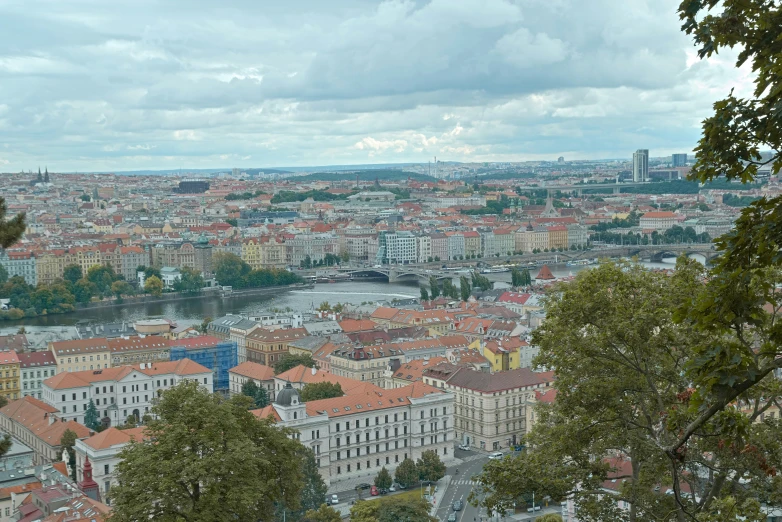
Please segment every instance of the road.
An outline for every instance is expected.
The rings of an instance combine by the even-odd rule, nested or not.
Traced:
[[[445,522],[452,511],[453,502],[461,499],[463,506],[462,510],[457,512],[457,522],[467,522],[480,521],[482,512],[485,519],[486,511],[470,505],[466,500],[474,487],[470,479],[481,472],[484,465],[488,460],[487,455],[469,451],[456,450],[455,457],[466,461],[458,467],[459,474],[455,475],[455,468],[448,468],[447,473],[453,477],[436,512],[436,517]],[[474,460],[465,460],[470,458]]]

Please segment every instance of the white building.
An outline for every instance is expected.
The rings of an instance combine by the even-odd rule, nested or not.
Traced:
[[[20,377],[21,392],[22,396],[32,396],[41,400],[43,388],[42,384],[44,380],[56,374],[57,368],[56,360],[53,353],[49,351],[42,351],[38,352],[31,352],[17,353],[20,363]]]
[[[383,466],[392,472],[406,458],[417,460],[425,450],[434,450],[446,464],[453,459],[454,433],[454,403],[452,394],[418,382],[402,388],[351,394],[341,397],[301,403],[298,391],[288,384],[278,394],[274,404],[255,412],[259,417],[273,416],[281,425],[298,429],[297,437],[304,445],[313,449],[321,475],[327,484],[365,476],[369,482]]]
[[[431,236],[422,234],[417,236],[416,235],[417,257],[417,262],[422,263],[428,262],[430,257],[433,257],[432,250],[432,245]]]
[[[36,258],[29,251],[7,250],[0,249],[0,265],[6,270],[9,279],[15,276],[19,276],[25,279],[26,283],[32,286],[37,286]]]
[[[379,240],[379,244],[377,258],[381,263],[394,264],[400,264],[415,263],[418,258],[417,245],[418,241],[416,236],[409,232],[401,231],[403,232],[381,232]]]
[[[645,182],[649,180],[649,149],[638,149],[633,155],[633,182]]]
[[[112,427],[85,439],[77,440],[74,447],[75,453],[77,476],[77,481],[83,480],[83,470],[87,456],[91,462],[93,479],[98,485],[102,499],[106,499],[111,487],[117,483],[116,476],[116,469],[121,460],[118,455],[132,439],[141,442],[145,428],[140,427],[122,430]]]
[[[123,366],[91,371],[62,372],[44,381],[42,400],[60,411],[60,418],[83,423],[85,414],[90,400],[94,401],[101,419],[108,417],[113,425],[122,424],[132,414],[139,420],[151,409],[153,399],[162,391],[171,388],[184,379],[193,379],[210,392],[213,392],[213,371],[188,359],[178,361],[151,363],[143,363],[137,366]]]
[[[659,232],[663,232],[678,224],[679,220],[679,217],[676,213],[668,211],[656,211],[652,212],[648,212],[642,215],[639,220],[640,228],[647,230],[651,229]]]
[[[262,387],[266,390],[270,400],[273,400],[275,396],[275,377],[274,370],[270,367],[254,362],[246,361],[229,370],[229,380],[230,384],[229,389],[230,395],[234,395],[241,394],[243,385],[248,381],[253,381],[257,386]]]

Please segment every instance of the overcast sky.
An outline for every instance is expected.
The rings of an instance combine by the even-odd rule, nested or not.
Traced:
[[[260,167],[426,161],[432,158],[459,161],[508,161],[629,157],[636,148],[649,148],[652,156],[692,151],[700,134],[700,121],[711,112],[711,104],[735,86],[743,93],[749,84],[749,72],[735,70],[733,53],[699,61],[689,38],[680,33],[675,0],[424,0],[420,1],[318,0],[129,0],[0,0],[0,171],[12,172],[47,165],[52,171],[89,171],[164,168]]]

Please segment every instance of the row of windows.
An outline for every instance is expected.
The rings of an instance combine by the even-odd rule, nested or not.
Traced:
[[[400,458],[399,454],[394,454],[394,463],[400,463]],[[355,471],[361,471],[361,463],[355,463]],[[377,458],[375,463],[375,467],[381,467],[381,459]],[[385,465],[390,465],[390,456],[385,456]],[[367,460],[365,469],[371,469],[371,460]],[[351,464],[346,464],[346,473],[351,473]],[[337,475],[342,474],[342,466],[337,466]],[[447,447],[443,447],[443,455],[447,455],[448,451]],[[404,452],[402,461],[403,460],[408,458],[408,454]],[[437,447],[433,451],[438,452]],[[318,461],[318,467],[320,464]]]
[[[29,374],[29,378],[35,378],[33,377],[42,378],[41,369],[36,372],[30,371]],[[43,376],[44,378],[49,376],[49,370],[44,369],[43,372]],[[22,379],[28,379],[28,372],[22,372]],[[55,376],[55,371],[53,367],[51,370],[51,376]]]
[[[89,361],[97,361],[101,360],[99,355],[89,355]],[[67,358],[67,363],[70,364],[72,363],[72,359],[74,359],[73,362],[78,363],[79,361],[79,357],[69,358],[71,357]],[[87,362],[87,356],[82,356],[81,362]],[[60,365],[65,365],[64,358],[60,358]],[[108,360],[108,355],[103,353],[103,360]]]

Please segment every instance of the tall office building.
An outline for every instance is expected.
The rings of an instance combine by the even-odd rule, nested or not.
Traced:
[[[648,171],[649,163],[649,149],[638,149],[633,155],[633,182],[644,182],[649,180],[649,175]]]
[[[687,165],[687,153],[680,153],[678,154],[672,154],[672,167],[683,167]]]

